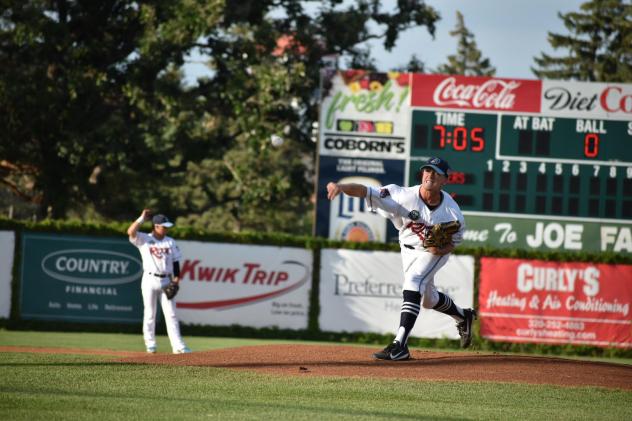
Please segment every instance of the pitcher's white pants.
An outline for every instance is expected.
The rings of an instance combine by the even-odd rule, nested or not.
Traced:
[[[438,292],[434,284],[434,275],[447,263],[450,254],[439,256],[420,250],[414,250],[402,247],[401,251],[404,276],[403,290],[415,291],[423,295],[423,300],[422,304],[424,308],[432,309],[438,303],[439,299]]]
[[[169,277],[160,278],[146,273],[142,277],[141,288],[144,306],[143,329],[144,342],[146,347],[156,347],[156,341],[155,334],[156,322],[157,302],[160,299],[163,314],[165,319],[167,331],[173,353],[186,347],[182,339],[180,332],[179,323],[175,311],[175,303],[174,299],[168,300],[166,296],[162,291],[162,287],[166,286],[170,281]]]

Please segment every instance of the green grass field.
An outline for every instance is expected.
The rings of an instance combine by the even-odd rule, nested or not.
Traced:
[[[632,420],[632,392],[589,387],[577,388],[490,383],[468,383],[401,381],[381,379],[284,377],[207,367],[188,367],[137,365],[111,362],[112,356],[9,353],[0,353],[0,420],[69,419],[163,420],[214,419],[363,419],[532,420]],[[144,351],[140,335],[37,332],[17,332],[0,330],[0,345],[110,349],[130,351]],[[275,341],[239,339],[187,337],[187,344],[195,350],[205,350],[222,347],[270,343]],[[160,337],[159,346],[164,353],[168,351],[167,337]]]

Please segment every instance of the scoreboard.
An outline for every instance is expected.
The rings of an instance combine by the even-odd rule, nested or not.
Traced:
[[[421,161],[428,156],[440,156],[448,161],[454,170],[451,176],[449,189],[463,210],[525,214],[624,219],[632,219],[632,122],[611,120],[550,117],[542,115],[462,112],[439,110],[413,110],[412,117],[410,174],[415,175]]]
[[[363,203],[346,198],[330,205],[324,192],[327,181],[358,182],[377,186],[391,183],[410,186],[419,184],[417,177],[420,165],[430,157],[438,156],[448,161],[452,170],[444,190],[452,195],[464,213],[467,227],[465,245],[533,249],[632,253],[632,84],[598,83],[444,75],[388,73],[382,74],[351,70],[330,72],[321,83],[323,94],[319,124],[319,155],[315,234],[337,239],[362,238],[368,241],[396,241],[396,236],[382,217],[370,214]]]

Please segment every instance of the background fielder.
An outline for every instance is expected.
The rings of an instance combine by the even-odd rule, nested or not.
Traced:
[[[191,352],[182,339],[178,321],[175,310],[175,302],[167,297],[163,290],[172,280],[177,284],[179,283],[181,253],[174,239],[166,235],[167,231],[173,225],[165,215],[155,215],[152,219],[152,233],[146,234],[138,231],[141,224],[150,218],[150,209],[144,209],[140,217],[130,225],[127,231],[130,242],[139,249],[142,259],[144,271],[141,284],[144,307],[143,326],[143,335],[147,353],[155,353],[157,349],[155,335],[157,304],[159,298],[165,319],[168,336],[174,354],[187,353]]]
[[[451,252],[462,240],[465,224],[460,208],[450,195],[441,190],[448,180],[449,164],[445,161],[436,157],[430,159],[420,167],[419,173],[420,185],[409,187],[402,187],[392,184],[379,189],[354,183],[347,184],[327,183],[328,197],[332,201],[340,192],[355,197],[364,197],[370,209],[376,211],[390,220],[399,231],[399,238],[404,275],[403,292],[403,303],[400,316],[400,325],[394,341],[380,352],[374,354],[374,358],[390,360],[404,360],[411,357],[406,343],[420,311],[420,305],[446,314],[456,319],[462,347],[466,348],[471,344],[472,323],[477,313],[471,309],[462,309],[454,303],[450,297],[436,289],[434,282],[434,275],[447,261]],[[447,244],[439,246],[429,245],[433,225],[457,221],[461,225]]]

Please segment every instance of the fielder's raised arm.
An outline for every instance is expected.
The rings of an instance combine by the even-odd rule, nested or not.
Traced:
[[[144,222],[149,220],[151,216],[151,209],[144,209],[141,214],[141,216],[131,223],[127,230],[127,234],[131,239],[135,239],[138,231],[140,227]]]

